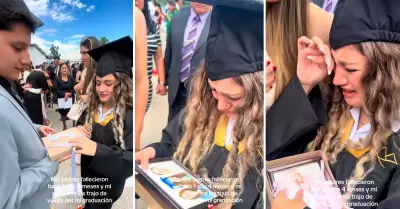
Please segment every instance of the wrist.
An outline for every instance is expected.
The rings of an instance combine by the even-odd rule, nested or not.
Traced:
[[[302,85],[304,92],[305,90],[306,95],[310,95],[309,94],[314,87],[306,85]]]

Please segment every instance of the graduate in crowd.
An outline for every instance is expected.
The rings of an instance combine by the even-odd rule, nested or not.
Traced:
[[[345,198],[347,206],[356,209],[397,209],[400,196],[400,166],[398,160],[400,156],[400,140],[399,136],[400,124],[400,41],[400,13],[395,9],[400,7],[400,1],[354,0],[344,0],[338,2],[330,34],[330,43],[331,49],[317,37],[310,39],[302,36],[298,42],[299,55],[298,60],[296,82],[286,88],[276,103],[277,109],[282,117],[275,118],[276,126],[280,126],[284,123],[288,128],[300,122],[310,123],[315,113],[313,107],[308,101],[307,95],[332,72],[334,88],[331,93],[329,115],[329,121],[327,125],[319,129],[317,137],[308,146],[309,150],[321,149],[329,161],[332,172]],[[299,194],[295,200],[289,200],[282,194],[272,202],[272,209],[284,208],[297,209],[306,207]],[[298,113],[295,118],[285,116],[293,112],[290,108],[295,108]],[[281,133],[283,136],[288,133]]]
[[[48,88],[49,88],[48,85],[47,80],[43,72],[39,69],[35,69],[31,71],[26,80],[26,84],[32,89],[34,89],[38,90],[37,92],[31,91],[25,91],[24,94],[24,103],[27,109],[28,113],[29,116],[34,123],[37,124],[43,125],[44,123],[44,116],[42,106],[42,104],[43,106],[41,93],[47,92]]]
[[[267,0],[266,5],[266,19],[265,30],[266,50],[267,54],[266,59],[266,87],[265,104],[267,113],[266,118],[266,131],[265,135],[266,139],[276,139],[274,140],[266,140],[265,145],[266,160],[272,160],[297,154],[304,152],[308,143],[316,136],[318,127],[327,122],[325,109],[317,110],[314,116],[308,119],[313,121],[309,123],[297,123],[292,127],[288,127],[282,123],[279,127],[275,125],[277,117],[282,117],[281,113],[276,111],[274,102],[285,97],[279,98],[286,86],[292,86],[296,79],[292,79],[296,74],[297,58],[298,54],[297,45],[298,38],[302,36],[312,37],[317,36],[321,38],[323,42],[328,42],[329,38],[329,33],[333,19],[333,15],[323,10],[308,0]],[[322,100],[321,94],[324,88],[320,89],[317,86],[309,95],[308,100],[314,108],[320,107],[326,102]],[[295,107],[289,115],[296,118],[296,114],[303,114]],[[324,87],[328,85],[320,85]]]
[[[263,3],[244,1],[219,1],[203,0],[198,2],[215,6],[212,11],[210,30],[208,37],[205,64],[196,74],[193,79],[187,107],[174,118],[162,132],[161,142],[154,143],[134,155],[146,169],[149,159],[167,157],[173,157],[181,162],[193,172],[210,178],[220,177],[226,179],[226,182],[210,182],[211,185],[228,184],[227,191],[230,195],[224,196],[225,199],[238,199],[243,202],[233,203],[228,201],[226,207],[240,209],[263,208],[263,148],[263,91],[264,87],[263,78]],[[234,185],[240,188],[236,191]],[[235,183],[231,180],[240,180]]]
[[[20,73],[30,62],[29,47],[31,43],[31,35],[38,27],[36,20],[25,4],[23,0],[0,0],[0,7],[0,108],[0,132],[1,136],[0,157],[0,208],[5,209],[23,209],[50,208],[50,201],[54,190],[51,178],[55,176],[58,170],[59,162],[52,162],[46,153],[46,151],[41,142],[41,136],[55,132],[48,127],[35,124],[29,118],[25,107],[12,88],[9,82],[18,80]],[[65,158],[60,160],[60,162],[66,159],[71,156]],[[41,112],[41,108],[37,111]]]
[[[82,184],[85,186],[96,185],[102,185],[104,188],[83,189],[85,200],[92,199],[97,201],[85,203],[85,209],[111,209],[113,204],[121,195],[123,191],[126,179],[132,175],[133,171],[133,86],[132,78],[133,51],[133,40],[128,36],[107,44],[88,52],[88,53],[97,63],[96,73],[90,82],[87,93],[90,99],[85,112],[78,121],[78,128],[87,135],[89,139],[81,138],[69,141],[77,149],[76,153],[81,154],[81,176],[92,178],[105,178],[105,181],[92,182],[83,180]],[[91,196],[86,192],[101,192],[103,191],[108,194],[104,196]],[[100,200],[105,198],[113,201],[106,203],[101,203]],[[111,184],[111,188],[103,186]]]

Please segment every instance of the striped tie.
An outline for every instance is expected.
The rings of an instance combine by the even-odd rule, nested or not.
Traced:
[[[333,4],[332,0],[327,0],[328,2],[325,7],[325,11],[328,12],[334,13],[333,12],[332,10],[331,12],[333,5]]]
[[[193,55],[194,51],[195,43],[195,38],[197,33],[197,29],[200,22],[200,17],[197,16],[193,18],[192,26],[187,37],[187,38],[184,43],[182,55],[181,64],[182,67],[180,72],[181,77],[181,81],[184,82],[188,79],[190,70],[191,59]]]

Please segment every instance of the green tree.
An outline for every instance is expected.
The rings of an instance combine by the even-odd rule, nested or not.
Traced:
[[[50,48],[51,56],[50,54],[51,58],[57,57],[61,57],[61,54],[59,52],[59,48],[58,46],[54,46],[53,43]]]
[[[100,40],[100,44],[103,45],[109,43],[109,40],[105,37],[101,37]]]

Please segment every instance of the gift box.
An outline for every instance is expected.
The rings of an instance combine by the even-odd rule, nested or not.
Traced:
[[[72,153],[72,148],[71,144],[68,143],[71,139],[79,137],[86,137],[79,129],[75,128],[73,128],[51,135],[47,135],[46,137],[42,138],[43,143],[47,150],[47,152],[51,160],[56,161]]]
[[[342,209],[343,207],[344,199],[336,182],[330,169],[328,161],[323,157],[321,151],[314,151],[316,152],[311,152],[270,161],[266,162],[267,172],[267,195],[271,202],[278,193],[284,191],[287,198],[293,199],[301,189],[303,192],[303,200],[308,207],[315,209]]]
[[[179,162],[172,158],[163,158],[150,161],[148,169],[143,169],[136,161],[135,168],[135,176],[136,186],[135,191],[146,203],[151,208],[174,209],[203,209],[218,204],[220,198],[217,193],[207,186],[205,182],[195,174],[194,174]]]

